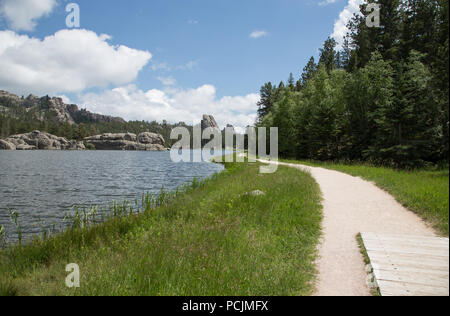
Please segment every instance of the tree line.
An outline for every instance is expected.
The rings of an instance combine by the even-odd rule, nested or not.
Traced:
[[[318,63],[312,56],[296,81],[292,72],[288,80],[277,85],[268,82],[260,89],[261,98],[258,104],[258,127],[279,127],[279,149],[281,157],[291,157],[299,159],[369,161],[373,163],[405,168],[416,167],[432,163],[448,162],[449,132],[449,48],[448,0],[372,0],[367,2],[381,5],[380,28],[366,26],[366,4],[361,5],[361,15],[355,15],[348,25],[349,31],[342,46],[338,49],[335,39],[328,38],[321,49]]]
[[[175,125],[169,124],[167,122],[159,123],[155,121],[150,122],[144,121],[114,122],[93,123],[89,122],[76,124],[62,123],[57,122],[52,116],[52,113],[46,112],[42,113],[28,112],[25,108],[12,106],[8,108],[8,112],[0,113],[0,138],[4,139],[12,135],[27,133],[36,130],[48,133],[71,140],[75,140],[82,141],[84,138],[105,133],[130,133],[139,134],[143,132],[149,132],[158,133],[162,135],[166,141],[166,146],[170,147],[175,141],[170,139],[170,134],[173,128],[177,126],[184,126],[193,129],[181,122]],[[37,115],[43,116],[38,120]]]

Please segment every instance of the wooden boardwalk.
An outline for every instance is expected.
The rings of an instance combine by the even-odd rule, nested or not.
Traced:
[[[414,236],[390,235],[371,233],[361,233],[362,238],[370,260],[374,278],[382,296],[449,296],[449,238],[443,238]]]

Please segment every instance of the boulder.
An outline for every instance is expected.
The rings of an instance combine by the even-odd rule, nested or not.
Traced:
[[[137,136],[131,133],[119,133],[115,134],[109,133],[89,137],[85,138],[85,142],[94,146],[98,150],[118,150],[141,151],[166,151],[165,142],[163,136],[159,134],[146,132],[140,134]]]
[[[67,139],[50,134],[38,131],[33,131],[33,132],[24,134],[14,135],[7,138],[5,141],[14,145],[16,150],[80,150],[85,150],[84,143],[73,140],[68,141]]]
[[[61,149],[68,150],[75,150],[79,151],[82,150],[86,150],[86,148],[83,142],[82,141],[78,141],[73,140],[69,141],[67,145],[66,145]]]
[[[138,135],[137,141],[142,144],[151,144],[155,145],[155,144],[163,146],[165,146],[165,141],[162,135],[153,133],[145,132]]]
[[[13,143],[0,139],[0,150],[16,150],[16,146]]]
[[[35,150],[38,149],[34,146],[31,146],[26,144],[20,144],[16,146],[16,150],[23,151]]]

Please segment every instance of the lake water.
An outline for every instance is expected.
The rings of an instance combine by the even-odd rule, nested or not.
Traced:
[[[80,205],[107,206],[113,201],[118,202],[140,200],[143,193],[158,193],[163,186],[166,190],[173,190],[181,185],[192,182],[194,178],[202,179],[222,170],[223,166],[209,162],[195,163],[173,163],[170,158],[170,152],[95,151],[0,151],[0,224],[6,228],[8,242],[17,240],[16,231],[11,222],[9,209],[19,212],[19,222],[22,227],[24,239],[28,239],[32,236],[42,232],[42,228],[55,224],[57,228],[62,228],[65,216],[74,213],[74,206]]]

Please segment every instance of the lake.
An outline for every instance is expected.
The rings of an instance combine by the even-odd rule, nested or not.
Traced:
[[[170,152],[99,151],[0,151],[0,224],[6,228],[8,242],[17,240],[16,231],[11,221],[9,209],[19,212],[19,222],[22,227],[24,240],[42,232],[43,227],[47,228],[55,224],[58,229],[63,228],[65,215],[73,215],[75,206],[107,206],[113,201],[118,202],[140,200],[143,193],[158,193],[163,186],[166,190],[174,190],[181,185],[192,182],[194,178],[203,179],[224,169],[222,165],[207,162],[195,163],[175,163],[171,161]]]

